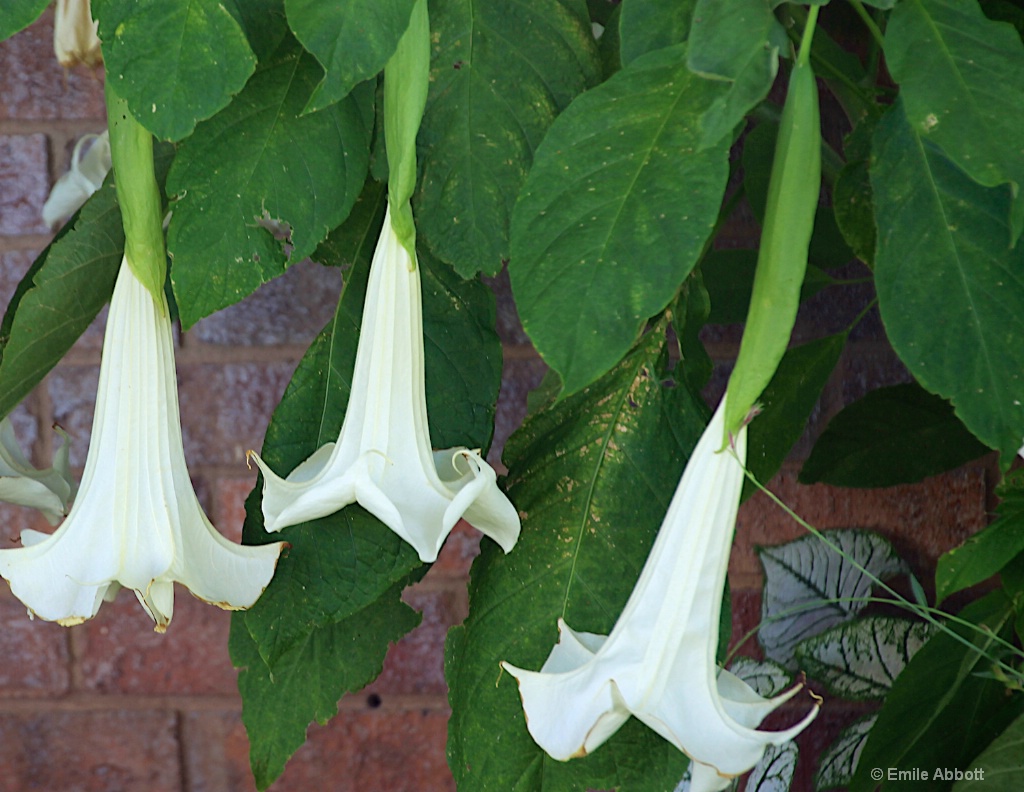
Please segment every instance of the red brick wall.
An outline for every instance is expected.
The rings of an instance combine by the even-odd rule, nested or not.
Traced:
[[[31,789],[220,792],[252,789],[240,704],[227,651],[228,615],[178,592],[176,616],[166,636],[157,634],[130,594],[104,606],[95,620],[70,629],[30,620],[5,585],[0,592],[0,792]],[[240,534],[243,500],[255,480],[244,459],[246,449],[260,447],[267,421],[306,345],[331,315],[339,284],[336,272],[301,264],[245,302],[204,321],[180,339],[178,374],[186,455],[201,500],[217,526],[236,541]],[[409,602],[424,611],[424,624],[390,651],[382,676],[366,690],[343,699],[338,716],[327,726],[315,728],[274,789],[403,792],[453,789],[444,754],[447,702],[442,667],[444,632],[466,614],[465,580],[478,543],[474,532],[459,527],[425,580],[406,594]],[[52,22],[48,13],[39,23],[0,46],[0,301],[5,305],[19,279],[50,237],[39,215],[52,181],[66,169],[76,138],[105,128],[101,80],[85,71],[65,74],[52,57]],[[895,542],[922,580],[929,580],[936,555],[985,524],[992,474],[981,464],[920,484],[872,493],[796,485],[797,463],[829,416],[871,388],[905,378],[875,319],[855,335],[794,458],[773,485],[796,510],[820,528],[855,527],[879,530]],[[19,437],[38,463],[51,459],[53,421],[73,435],[72,463],[80,473],[88,444],[103,329],[98,323],[14,414]],[[762,498],[756,496],[742,511],[731,571],[737,636],[759,619],[760,568],[751,547],[793,539],[802,530]],[[526,392],[539,382],[543,369],[517,324],[504,279],[496,280],[506,358],[497,436],[500,445],[524,414]],[[819,295],[804,312],[797,335],[800,341],[845,327],[870,295],[863,289],[852,295]],[[854,709],[833,703],[801,741],[811,756],[829,742]],[[33,520],[31,513],[0,504],[0,536],[13,541]],[[735,328],[716,328],[705,333],[712,354],[722,362],[732,358],[738,338]],[[290,314],[284,307],[299,294],[309,310]],[[810,789],[810,767],[804,761],[799,789]],[[743,238],[750,228],[741,224],[734,237]]]

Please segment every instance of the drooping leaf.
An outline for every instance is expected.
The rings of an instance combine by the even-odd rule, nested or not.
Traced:
[[[529,3],[496,3],[489,0],[441,0],[430,5],[434,41],[430,90],[419,138],[423,158],[420,185],[415,199],[419,230],[432,252],[466,278],[480,271],[493,276],[509,256],[508,231],[511,210],[531,164],[534,152],[552,121],[578,94],[597,79],[599,66],[592,31],[583,0],[535,0]]]
[[[955,164],[980,184],[990,187],[1010,182],[1016,195],[1024,178],[1024,43],[1011,25],[987,19],[976,0],[906,0],[896,6],[887,24],[885,38],[886,62],[899,87],[907,118],[916,134],[937,144]],[[1009,229],[997,242],[1005,247],[1018,237],[1021,231],[1020,196],[1016,210],[1012,238]]]
[[[225,6],[232,10],[245,32],[251,48],[259,61],[263,61],[268,56],[272,55],[288,32],[288,27],[285,20],[284,0],[224,0]],[[229,7],[228,2],[234,5]]]
[[[1024,786],[1024,765],[1021,761],[1021,756],[1024,749],[1024,715],[1014,721],[978,756],[971,761],[972,774],[954,784],[952,792],[1016,792]]]
[[[1015,470],[1005,477],[997,490],[1000,500],[997,510],[998,518],[979,533],[973,535],[961,546],[948,551],[939,558],[936,570],[936,599],[939,603],[952,594],[981,582],[998,573],[1009,563],[1024,551],[1024,473]]]
[[[924,390],[914,382],[874,390],[836,415],[822,433],[800,473],[800,481],[807,484],[822,482],[837,486],[871,488],[915,482],[957,467],[988,452],[989,448],[978,442],[956,417],[952,407],[947,401]]]
[[[801,669],[814,679],[824,684],[830,694],[850,700],[881,699],[887,694],[896,678],[916,651],[926,642],[935,629],[928,623],[893,617],[871,616],[845,623],[803,641],[796,648],[796,657]]]
[[[620,53],[621,65],[625,66],[640,56],[652,51],[687,41],[694,8],[698,0],[624,0],[621,5],[618,27],[620,39]]]
[[[835,788],[845,789],[852,778],[864,745],[876,719],[876,715],[872,714],[859,719],[845,728],[836,739],[821,755],[814,778],[814,788],[820,792]]]
[[[566,394],[575,393],[613,367],[632,346],[645,322],[667,305],[697,260],[715,222],[728,173],[728,142],[698,152],[698,118],[727,85],[695,76],[685,66],[685,44],[645,54],[598,87],[580,96],[555,122],[541,147],[513,215],[510,272],[522,324],[545,360],[562,376]]]
[[[450,633],[446,653],[446,670],[453,713],[449,729],[449,763],[460,789],[565,792],[618,787],[629,789],[672,789],[686,766],[685,756],[634,719],[588,757],[564,764],[548,758],[528,734],[514,678],[500,672],[498,661],[507,660],[527,668],[539,668],[557,639],[557,619],[562,616],[573,629],[608,633],[635,583],[691,449],[703,427],[707,409],[684,387],[666,387],[660,372],[664,359],[664,323],[659,323],[618,367],[587,389],[529,417],[505,449],[510,468],[509,496],[523,517],[523,532],[515,551],[507,556],[486,545],[471,572],[469,618]]]
[[[847,244],[855,255],[869,266],[873,266],[877,239],[877,231],[874,218],[873,201],[868,164],[866,160],[857,160],[846,164],[839,173],[833,189],[833,209],[835,221]]]
[[[176,142],[191,134],[197,122],[209,118],[226,106],[252,75],[256,62],[245,34],[236,19],[220,0],[106,0],[96,8],[107,80],[114,81],[118,95],[125,99],[135,119],[159,138]]]
[[[700,268],[694,270],[681,287],[672,315],[673,326],[678,340],[680,357],[678,367],[682,372],[682,378],[694,392],[699,392],[705,387],[713,373],[714,365],[700,337],[701,330],[707,322],[711,308],[710,298],[704,284]],[[675,377],[680,376],[677,370]]]
[[[366,178],[370,130],[372,126],[372,86],[362,85],[344,100],[318,112],[300,115],[322,71],[311,56],[303,53],[293,38],[287,38],[271,59],[261,65],[242,93],[221,113],[198,127],[195,134],[181,145],[168,180],[168,190],[177,196],[168,233],[168,246],[173,258],[172,278],[184,329],[205,316],[238,301],[283,271],[287,260],[279,242],[259,221],[265,218],[289,224],[292,262],[306,257],[346,217]],[[296,141],[317,141],[315,146],[298,145]]]
[[[32,24],[42,13],[49,4],[49,0],[6,0],[3,7],[0,11],[0,42]]]
[[[289,27],[306,50],[313,54],[324,69],[324,77],[310,98],[306,111],[319,110],[345,97],[357,84],[378,74],[394,52],[400,38],[408,26],[414,0],[346,0],[336,3],[324,3],[319,0],[285,0]]]
[[[800,642],[853,618],[864,608],[863,598],[868,596],[874,584],[873,578],[885,579],[907,571],[906,565],[889,542],[877,534],[856,530],[834,530],[824,534],[836,549],[813,536],[806,536],[778,546],[756,548],[766,575],[762,603],[762,622],[757,635],[766,656],[788,668],[793,668],[795,648]]]
[[[747,466],[759,482],[766,484],[778,471],[803,432],[826,384],[839,360],[846,343],[847,333],[840,333],[789,349],[783,357],[773,377],[761,396],[762,413],[749,424]],[[744,486],[744,497],[749,496],[757,488],[748,480]]]
[[[893,684],[863,749],[853,778],[849,786],[850,792],[867,792],[878,787],[878,779],[870,777],[872,768],[928,769],[928,777],[892,779],[887,773],[882,785],[883,789],[906,789],[933,790],[937,788],[935,779],[931,778],[933,768],[963,769],[981,749],[999,735],[1024,708],[1024,695],[1008,696],[1002,683],[977,674],[990,665],[983,653],[1000,650],[994,641],[997,634],[1007,632],[1013,606],[1001,592],[997,591],[969,605],[958,615],[970,625],[958,624],[950,628],[967,640],[966,645],[945,632],[939,632],[919,650]]]
[[[748,792],[789,792],[793,781],[799,756],[799,749],[796,743],[791,740],[781,745],[769,745],[760,759],[748,776],[745,788]]]
[[[875,136],[875,159],[870,168],[878,233],[876,282],[882,318],[894,349],[922,387],[952,401],[957,416],[983,444],[1000,450],[1003,466],[1007,466],[1019,449],[1024,432],[1024,347],[1017,340],[1024,335],[1024,245],[1008,248],[1009,187],[987,188],[977,184],[913,130],[898,101],[879,123]]]
[[[0,360],[0,415],[7,415],[65,354],[89,325],[110,298],[122,256],[124,236],[113,183],[108,182],[83,207],[71,231],[56,241],[44,252],[40,266],[28,275],[31,279],[19,300],[12,303],[4,320],[3,356]]]
[[[687,60],[688,67],[697,74],[727,82],[730,90],[721,94],[701,120],[700,148],[715,146],[723,136],[729,135],[750,109],[764,99],[778,72],[778,56],[780,48],[789,46],[785,33],[765,0],[697,0],[689,41]]]
[[[257,788],[264,791],[283,771],[287,760],[305,742],[307,729],[313,721],[324,724],[337,713],[338,701],[344,693],[361,689],[380,673],[387,646],[418,625],[421,616],[399,600],[404,580],[378,599],[343,620],[315,628],[276,662],[272,671],[264,662],[254,641],[245,628],[245,621],[237,615],[232,620],[229,647],[233,663],[239,670],[239,688],[243,699],[242,716],[251,748],[250,762]]]

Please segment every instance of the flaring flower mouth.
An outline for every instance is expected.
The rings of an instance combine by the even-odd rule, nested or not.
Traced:
[[[691,792],[723,790],[732,778],[752,769],[770,744],[780,745],[798,735],[817,715],[820,699],[800,722],[785,731],[771,732],[756,729],[768,714],[799,691],[801,684],[776,697],[766,700],[735,675],[717,668],[715,657],[722,595],[743,480],[747,428],[742,427],[725,450],[718,451],[724,432],[724,399],[692,454],[646,564],[623,612],[609,636],[574,631],[559,620],[560,638],[539,672],[525,670],[505,662],[501,665],[517,678],[530,734],[551,757],[563,761],[592,752],[617,731],[630,716],[635,716],[692,758]]]
[[[180,582],[199,598],[229,609],[246,609],[256,601],[272,577],[283,543],[255,546],[235,545],[215,530],[199,504],[186,468],[181,435],[171,325],[166,303],[159,305],[123,260],[114,291],[105,332],[91,443],[80,490],[66,519],[51,536],[28,530],[22,534],[23,547],[0,551],[0,573],[33,615],[70,626],[95,616],[104,598],[112,596],[121,586],[132,589],[160,632],[166,628],[173,614],[173,582]]]
[[[54,428],[63,440],[55,455],[53,466],[42,470],[37,470],[31,465],[18,445],[13,425],[9,416],[0,420],[0,500],[22,506],[38,509],[51,525],[56,525],[67,513],[68,503],[75,493],[75,484],[70,473],[69,460],[70,442],[67,434],[55,424]]]
[[[461,517],[500,544],[506,552],[513,547],[521,530],[518,514],[496,484],[496,474],[476,449],[459,448],[431,451],[426,410],[420,270],[393,230],[389,206],[371,266],[347,411],[338,440],[320,448],[282,480],[254,452],[251,456],[264,474],[263,509],[266,530],[272,532],[333,513],[356,501],[414,547],[424,562],[434,561],[446,537]]]

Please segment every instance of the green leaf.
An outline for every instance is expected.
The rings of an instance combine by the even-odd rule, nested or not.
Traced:
[[[408,26],[414,0],[346,0],[336,3],[325,3],[320,0],[284,0],[289,26],[306,50],[313,54],[324,69],[324,77],[309,100],[306,111],[319,110],[342,99],[359,83],[377,75],[394,52],[400,38]]]
[[[231,6],[225,1],[225,5],[237,18],[245,31],[251,48],[259,61],[263,60],[274,52],[288,32],[288,27],[285,20],[284,0],[230,0]]]
[[[253,73],[256,61],[244,32],[236,19],[219,0],[106,0],[97,10],[107,80],[115,82],[117,94],[126,100],[135,119],[159,138],[177,142],[191,134],[197,122],[210,117],[226,106]]]
[[[1024,332],[1024,245],[1008,248],[1009,189],[981,187],[912,130],[898,102],[879,123],[874,139],[875,159],[870,169],[879,239],[876,263],[876,282],[882,318],[893,347],[921,386],[952,401],[957,416],[983,444],[1000,450],[1004,467],[1015,457],[1024,436],[1024,345],[1018,343]]]
[[[816,404],[844,349],[847,337],[845,332],[789,349],[783,357],[773,377],[761,396],[762,413],[750,423],[748,434],[747,467],[758,481],[766,484],[778,472],[790,451],[804,432]],[[744,497],[749,496],[757,488],[748,480],[744,486]]]
[[[46,249],[20,286],[5,315],[3,325],[3,356],[0,360],[0,416],[8,414],[43,378],[74,344],[110,298],[121,262],[124,243],[124,236],[113,183],[109,180],[81,209],[69,232],[62,235]]]
[[[731,89],[720,96],[701,120],[702,133],[699,148],[715,146],[739,124],[749,110],[764,99],[775,79],[778,69],[778,54],[780,47],[789,47],[785,33],[765,0],[697,0],[690,36],[687,60],[688,66],[694,73],[726,82]]]
[[[541,147],[513,215],[509,270],[522,324],[545,360],[562,376],[566,395],[578,391],[612,368],[631,347],[647,320],[665,308],[695,264],[716,221],[728,173],[728,140],[713,148],[698,151],[699,118],[716,96],[727,90],[726,85],[693,75],[685,65],[685,45],[677,45],[642,56],[604,83],[582,95],[555,122]]]
[[[621,4],[621,12],[618,25],[620,40],[620,63],[625,66],[638,57],[652,51],[687,41],[694,8],[699,0],[624,0]]]
[[[757,635],[766,656],[788,668],[794,668],[794,654],[797,644],[829,628],[849,621],[862,610],[876,578],[885,579],[907,571],[907,566],[887,540],[876,534],[855,530],[836,530],[827,532],[826,537],[836,549],[814,536],[806,536],[778,546],[756,548],[765,573],[765,583],[762,601],[762,621]]]
[[[539,668],[557,639],[557,619],[562,616],[575,629],[607,633],[618,617],[639,574],[691,450],[703,429],[707,409],[684,387],[663,385],[660,361],[665,360],[665,322],[659,323],[621,364],[593,386],[529,417],[505,450],[510,466],[509,495],[523,518],[523,531],[517,548],[507,556],[488,543],[472,568],[469,616],[464,626],[450,632],[445,657],[453,713],[449,729],[449,763],[461,790],[502,790],[562,792],[590,789],[673,789],[686,767],[685,756],[634,719],[604,745],[586,758],[562,764],[547,757],[528,735],[514,678],[501,672],[498,663],[504,659],[527,668]]]
[[[233,664],[240,670],[238,682],[243,701],[242,717],[250,744],[250,761],[257,788],[264,791],[281,773],[288,759],[305,741],[307,727],[314,721],[324,724],[337,713],[337,702],[344,693],[361,689],[379,674],[387,647],[418,625],[421,616],[400,601],[399,596],[404,585],[403,580],[375,601],[343,620],[314,629],[275,663],[273,671],[264,663],[240,613],[232,617],[229,647]]]
[[[311,90],[320,78],[321,68],[289,38],[271,59],[261,65],[245,89],[228,108],[198,127],[195,134],[182,144],[168,179],[168,191],[177,195],[168,235],[168,246],[173,258],[172,279],[185,330],[202,318],[243,298],[283,271],[287,261],[279,243],[259,222],[264,217],[290,225],[291,262],[309,256],[327,234],[344,220],[363,185],[367,170],[369,138],[372,121],[372,85],[363,85],[343,101],[317,113],[301,115]]]
[[[853,776],[861,751],[876,720],[876,716],[872,714],[863,717],[846,727],[829,747],[821,754],[814,778],[814,788],[818,791],[836,788],[845,789]]]
[[[983,752],[972,760],[969,769],[974,771],[972,776],[957,782],[953,787],[953,792],[1014,792],[1018,792],[1024,785],[1024,766],[1021,762],[1021,756],[1024,751],[1024,715],[1012,722],[1002,734],[995,738]]]
[[[1024,473],[1015,470],[1006,476],[997,491],[1000,500],[997,519],[980,532],[970,537],[964,544],[945,553],[938,559],[936,571],[936,600],[940,603],[950,595],[981,582],[998,573],[1005,566],[1024,551]]]
[[[987,19],[975,0],[905,0],[897,5],[886,27],[885,52],[888,66],[899,87],[906,114],[916,134],[937,144],[955,164],[980,184],[991,187],[1010,182],[1015,197],[1024,178],[1024,44],[1011,25]],[[1013,236],[1008,233],[996,241],[1006,247],[1021,234],[1020,205],[1016,206]]]
[[[0,42],[32,24],[42,13],[49,4],[49,0],[5,0],[4,8],[0,9]]]
[[[800,473],[800,481],[806,484],[822,482],[837,486],[869,488],[884,487],[917,481],[960,466],[987,453],[990,449],[978,442],[956,417],[952,407],[947,401],[924,390],[917,384],[911,383],[877,389],[845,408],[832,419],[818,440]]]
[[[864,159],[846,163],[839,174],[833,189],[833,209],[835,221],[846,243],[857,257],[870,266],[874,263],[875,250],[877,239],[877,231],[874,218],[873,201],[868,162]]]
[[[850,700],[882,699],[890,690],[894,681],[914,654],[928,639],[934,630],[930,624],[902,618],[879,616],[871,616],[842,624],[801,642],[796,648],[796,657],[801,669],[814,679],[824,684],[830,694]]]
[[[701,270],[711,301],[711,311],[707,321],[712,324],[742,323],[747,316],[751,295],[758,254],[757,249],[712,249],[702,259]],[[837,281],[815,265],[809,265],[802,285],[800,298],[801,303]]]
[[[959,616],[982,629],[972,629],[958,625],[951,628],[967,641],[967,646],[945,632],[938,633],[919,650],[893,684],[860,756],[857,768],[849,788],[851,792],[867,792],[878,787],[878,780],[869,776],[872,768],[927,769],[930,777],[933,768],[962,768],[1021,712],[1024,696],[1008,697],[1002,683],[978,675],[988,664],[981,652],[1000,651],[994,639],[1009,622],[1013,609],[1003,594],[997,591],[971,604]],[[936,790],[936,780],[930,778],[891,780],[884,788]]]
[[[419,138],[422,161],[421,180],[415,202],[418,228],[432,252],[466,278],[478,271],[493,275],[509,257],[508,228],[513,205],[531,164],[534,152],[554,118],[584,89],[597,80],[599,66],[591,26],[582,0],[533,0],[527,3],[496,3],[491,0],[444,0],[430,4],[431,22],[434,40],[430,90]]]

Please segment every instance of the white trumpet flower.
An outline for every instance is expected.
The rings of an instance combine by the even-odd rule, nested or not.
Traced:
[[[83,135],[77,142],[73,150],[71,168],[57,180],[42,208],[42,216],[45,223],[51,228],[75,213],[95,191],[99,189],[112,166],[108,131],[96,135]],[[82,147],[88,143],[88,150],[83,156]]]
[[[756,728],[769,713],[798,692],[800,685],[770,700],[760,696],[737,676],[717,668],[715,658],[722,595],[744,476],[746,426],[741,429],[728,449],[720,451],[724,429],[724,399],[693,452],[641,575],[610,636],[574,631],[559,620],[560,638],[539,672],[527,671],[505,662],[502,666],[517,678],[529,730],[536,742],[554,759],[563,761],[590,753],[615,733],[632,714],[692,758],[691,792],[708,792],[724,789],[732,778],[753,768],[769,744],[777,745],[792,739],[817,715],[817,704],[799,724],[780,732],[765,732]]]
[[[477,451],[459,447],[432,453],[426,411],[420,273],[417,265],[394,232],[389,207],[371,265],[348,406],[338,441],[324,445],[281,480],[254,452],[250,453],[265,476],[262,505],[266,530],[273,532],[288,526],[326,516],[356,501],[414,547],[424,562],[434,561],[444,540],[461,517],[509,551],[516,542],[521,528],[518,514],[496,483],[496,474]]]
[[[66,509],[75,489],[69,466],[69,437],[58,427],[54,427],[64,442],[55,454],[53,466],[42,470],[35,469],[25,456],[18,444],[12,422],[8,416],[0,420],[0,500],[22,506],[38,509],[52,525],[57,524],[67,513]]]
[[[114,290],[105,334],[90,448],[79,493],[66,519],[51,536],[25,531],[22,547],[0,551],[0,574],[33,615],[70,626],[95,616],[105,595],[113,595],[119,586],[132,588],[161,633],[169,623],[173,612],[173,582],[180,582],[199,598],[227,609],[246,609],[256,601],[272,577],[283,543],[240,547],[217,533],[201,508],[187,472],[182,444],[170,318],[165,300],[158,305],[123,260]]]
[[[94,67],[102,63],[101,43],[97,35],[98,25],[92,18],[90,0],[57,0],[55,9],[54,30],[54,50],[58,61],[64,68],[69,68],[79,63]]]

